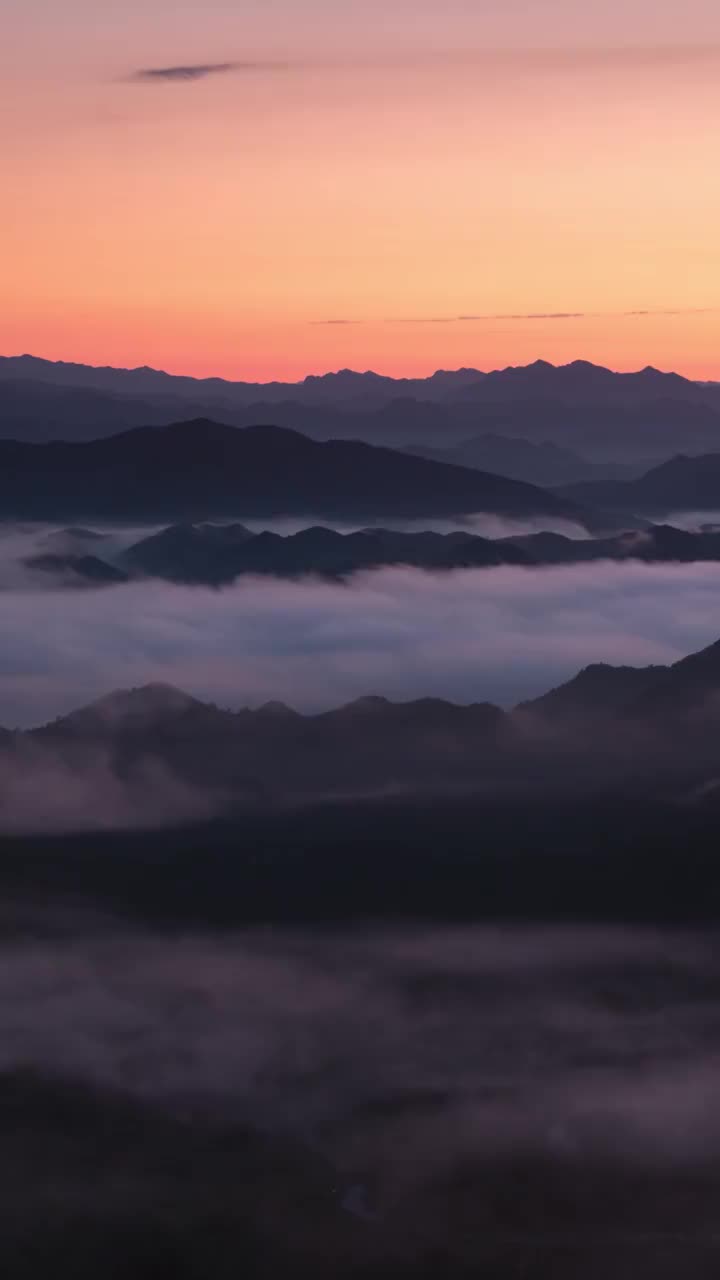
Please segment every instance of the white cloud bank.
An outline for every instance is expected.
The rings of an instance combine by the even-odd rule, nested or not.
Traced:
[[[508,705],[560,682],[591,661],[644,665],[672,661],[720,636],[720,564],[668,565],[598,563],[536,570],[507,567],[436,574],[410,569],[390,569],[357,575],[347,587],[319,581],[245,580],[225,591],[146,583],[88,592],[4,590],[0,623],[0,724],[10,727],[43,722],[113,689],[163,679],[192,693],[233,708],[278,697],[303,710],[323,709],[371,692],[401,699],[431,694],[463,701],[488,699]]]

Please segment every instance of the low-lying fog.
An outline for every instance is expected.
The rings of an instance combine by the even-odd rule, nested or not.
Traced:
[[[189,1111],[295,1139],[335,1171],[326,1193],[350,1214],[381,1223],[444,1185],[454,1188],[438,1200],[422,1229],[439,1239],[463,1201],[463,1179],[476,1178],[468,1247],[477,1246],[478,1213],[490,1232],[562,1232],[571,1240],[580,1224],[558,1218],[551,1191],[540,1226],[532,1227],[532,1183],[493,1221],[493,1168],[505,1160],[541,1160],[574,1182],[590,1179],[595,1160],[615,1167],[619,1176],[711,1166],[720,1151],[720,1025],[717,1018],[720,960],[716,938],[600,929],[502,928],[394,930],[317,936],[277,933],[155,936],[108,920],[48,914],[19,919],[6,907],[0,973],[0,1073],[21,1067],[135,1095],[181,1113]],[[672,1218],[654,1222],[659,1238],[688,1228],[689,1192],[672,1203]],[[626,1241],[645,1230],[639,1204],[628,1204],[619,1220]],[[607,1230],[602,1249],[617,1247]]]
[[[38,914],[30,935],[3,939],[0,978],[0,1071],[22,1064],[160,1098],[194,1097],[209,1106],[236,1106],[269,1127],[291,1128],[317,1142],[336,1139],[362,1106],[402,1097],[416,1105],[418,1115],[389,1122],[395,1138],[412,1136],[420,1168],[371,1121],[352,1136],[354,1145],[401,1177],[422,1177],[424,1163],[447,1160],[463,1150],[532,1141],[558,1151],[582,1144],[656,1158],[690,1158],[720,1143],[720,1029],[714,1008],[720,988],[720,957],[716,938],[593,929],[468,928],[322,936],[278,934],[153,936],[100,917],[66,917]],[[13,908],[6,908],[0,928],[13,921]]]
[[[117,687],[133,687],[152,681],[170,682],[197,696],[232,708],[279,698],[302,710],[324,709],[372,692],[403,700],[431,694],[459,701],[490,700],[507,706],[559,684],[591,661],[639,665],[671,662],[716,640],[720,631],[720,564],[667,565],[597,563],[544,569],[503,568],[436,573],[400,568],[357,574],[347,586],[311,579],[295,582],[247,579],[223,591],[144,582],[95,591],[4,591],[0,627],[0,726],[13,727],[45,722]]]

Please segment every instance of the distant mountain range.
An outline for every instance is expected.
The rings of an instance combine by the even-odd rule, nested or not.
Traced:
[[[426,379],[394,379],[373,374],[342,371],[293,383],[258,384],[178,377],[150,369],[120,370],[51,362],[25,356],[0,358],[0,436],[28,441],[92,439],[137,426],[164,425],[186,418],[205,417],[244,427],[266,422],[295,429],[315,439],[360,439],[385,445],[450,448],[473,436],[506,436],[536,444],[549,441],[592,462],[655,463],[676,452],[707,453],[720,448],[720,384],[703,384],[652,369],[622,375],[582,361],[558,368],[544,362],[484,374],[477,370],[440,371]],[[534,483],[564,483],[591,477],[582,472],[547,475],[540,457],[538,470],[511,474]]]
[[[590,402],[628,405],[683,398],[691,403],[720,404],[720,391],[715,383],[695,383],[675,373],[666,373],[651,367],[632,373],[618,373],[582,360],[558,367],[540,359],[532,364],[484,373],[478,370],[439,371],[426,378],[404,379],[347,369],[319,376],[311,375],[298,382],[251,383],[214,378],[197,379],[169,374],[145,367],[130,370],[48,361],[28,355],[0,358],[0,378],[26,378],[34,381],[141,396],[179,394],[183,397],[222,396],[229,402],[248,404],[261,399],[267,402],[297,398],[311,404],[384,403],[402,396],[436,402],[460,398],[494,403],[538,399],[570,404]]]
[[[523,438],[487,433],[464,440],[450,448],[436,448],[420,444],[407,447],[409,452],[435,460],[493,472],[542,486],[554,487],[591,481],[598,482],[631,479],[641,474],[644,468],[639,464],[605,463],[589,461],[570,449],[562,447],[549,440],[534,442]]]
[[[620,509],[645,514],[666,514],[679,511],[720,510],[720,452],[696,457],[676,456],[636,479],[627,481],[599,481],[567,486],[558,491],[571,501],[600,504],[604,507]]]
[[[39,768],[49,786],[54,762],[77,777],[103,760],[105,769],[118,778],[158,777],[215,797],[219,812],[233,812],[239,807],[380,795],[454,792],[495,797],[519,792],[593,794],[608,788],[658,788],[665,805],[672,796],[681,804],[708,804],[720,788],[716,748],[720,717],[720,641],[668,667],[631,668],[589,667],[564,686],[509,713],[486,703],[462,706],[431,697],[397,705],[382,697],[362,698],[336,710],[305,716],[278,702],[253,710],[227,711],[202,702],[170,686],[158,685],[115,693],[39,729],[1,736],[0,822],[3,810],[2,780]],[[42,808],[42,788],[36,802]]]
[[[28,569],[68,586],[110,586],[147,576],[173,582],[221,587],[249,574],[289,579],[312,574],[339,581],[361,571],[399,565],[434,571],[516,565],[524,567],[632,560],[654,563],[720,562],[720,528],[689,532],[661,524],[600,539],[571,538],[551,531],[490,539],[462,531],[409,533],[375,527],[346,534],[318,525],[287,536],[268,531],[255,534],[242,525],[180,524],[144,537],[119,554],[103,556],[102,540],[89,552],[90,539],[100,537],[89,530],[66,530],[42,539],[50,548],[41,548],[23,561]]]
[[[82,443],[31,444],[0,440],[0,518],[31,520],[196,520],[214,517],[308,515],[340,520],[443,517],[482,512],[521,518],[540,516],[591,525],[594,519],[570,501],[525,483],[354,441],[316,442],[285,428],[257,427],[240,430],[203,419],[161,427],[150,427]]]
[[[441,401],[481,382],[487,376],[478,370],[439,371],[427,378],[416,379],[392,378],[373,373],[344,370],[319,376],[311,375],[296,383],[286,382],[255,383],[213,378],[200,379],[170,374],[150,368],[122,369],[49,361],[29,355],[0,358],[0,379],[25,379],[67,387],[83,388],[141,397],[170,396],[239,405],[262,400],[269,403],[295,398],[309,404],[335,404],[345,402],[376,404],[401,396]]]

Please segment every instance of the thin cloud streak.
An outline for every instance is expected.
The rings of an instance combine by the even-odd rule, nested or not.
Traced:
[[[626,311],[620,314],[625,317],[635,317],[640,318],[652,316],[667,316],[700,315],[715,314],[718,308],[682,308],[680,309],[636,310]]]
[[[680,45],[640,45],[596,47],[588,45],[572,45],[542,48],[524,47],[495,47],[409,52],[399,51],[362,57],[344,56],[341,52],[325,59],[300,59],[296,61],[280,61],[260,59],[242,59],[206,64],[184,64],[139,69],[129,78],[135,82],[193,82],[215,75],[294,70],[298,71],[377,70],[433,70],[450,66],[476,68],[507,73],[564,72],[604,70],[680,69],[720,64],[720,43]]]
[[[286,64],[254,61],[240,62],[235,61],[213,64],[192,64],[136,70],[130,78],[133,83],[183,83],[194,82],[218,75],[233,74],[241,74],[284,70]]]
[[[484,315],[467,314],[458,316],[456,321],[499,320],[561,320],[586,318],[587,313],[581,312],[538,312],[525,314],[512,313],[508,314]]]
[[[610,319],[664,317],[715,314],[718,308],[696,308],[652,309],[648,308],[617,311],[575,311],[512,313],[468,313],[451,316],[426,316],[389,318],[385,323],[392,324],[447,324],[489,322],[559,321],[589,319]]]

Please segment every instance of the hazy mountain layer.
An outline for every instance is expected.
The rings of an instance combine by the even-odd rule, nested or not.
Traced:
[[[580,362],[559,369],[544,363],[485,375],[471,370],[437,374],[427,379],[406,380],[343,372],[292,384],[248,384],[174,377],[151,370],[105,370],[20,357],[0,359],[0,436],[28,441],[94,439],[137,426],[169,423],[200,416],[242,426],[270,423],[298,430],[315,439],[361,439],[382,445],[446,449],[478,436],[518,437],[541,447],[547,441],[596,462],[652,465],[681,450],[693,454],[715,451],[720,440],[720,388],[649,370],[626,376]],[[594,478],[585,471],[550,471],[547,456],[518,458],[516,449],[506,474],[535,483],[560,484]],[[487,454],[487,442],[480,457],[464,461],[504,473]],[[555,459],[558,469],[568,462]]]
[[[550,487],[582,482],[632,479],[638,473],[638,465],[591,462],[572,450],[555,444],[549,440],[536,442],[516,437],[490,433],[471,437],[451,447],[443,448],[419,445],[410,446],[408,451],[436,460],[487,470],[532,483]]]
[[[635,480],[620,482],[583,483],[562,488],[559,492],[571,500],[644,513],[665,513],[681,510],[720,510],[720,452],[697,457],[676,456]]]

